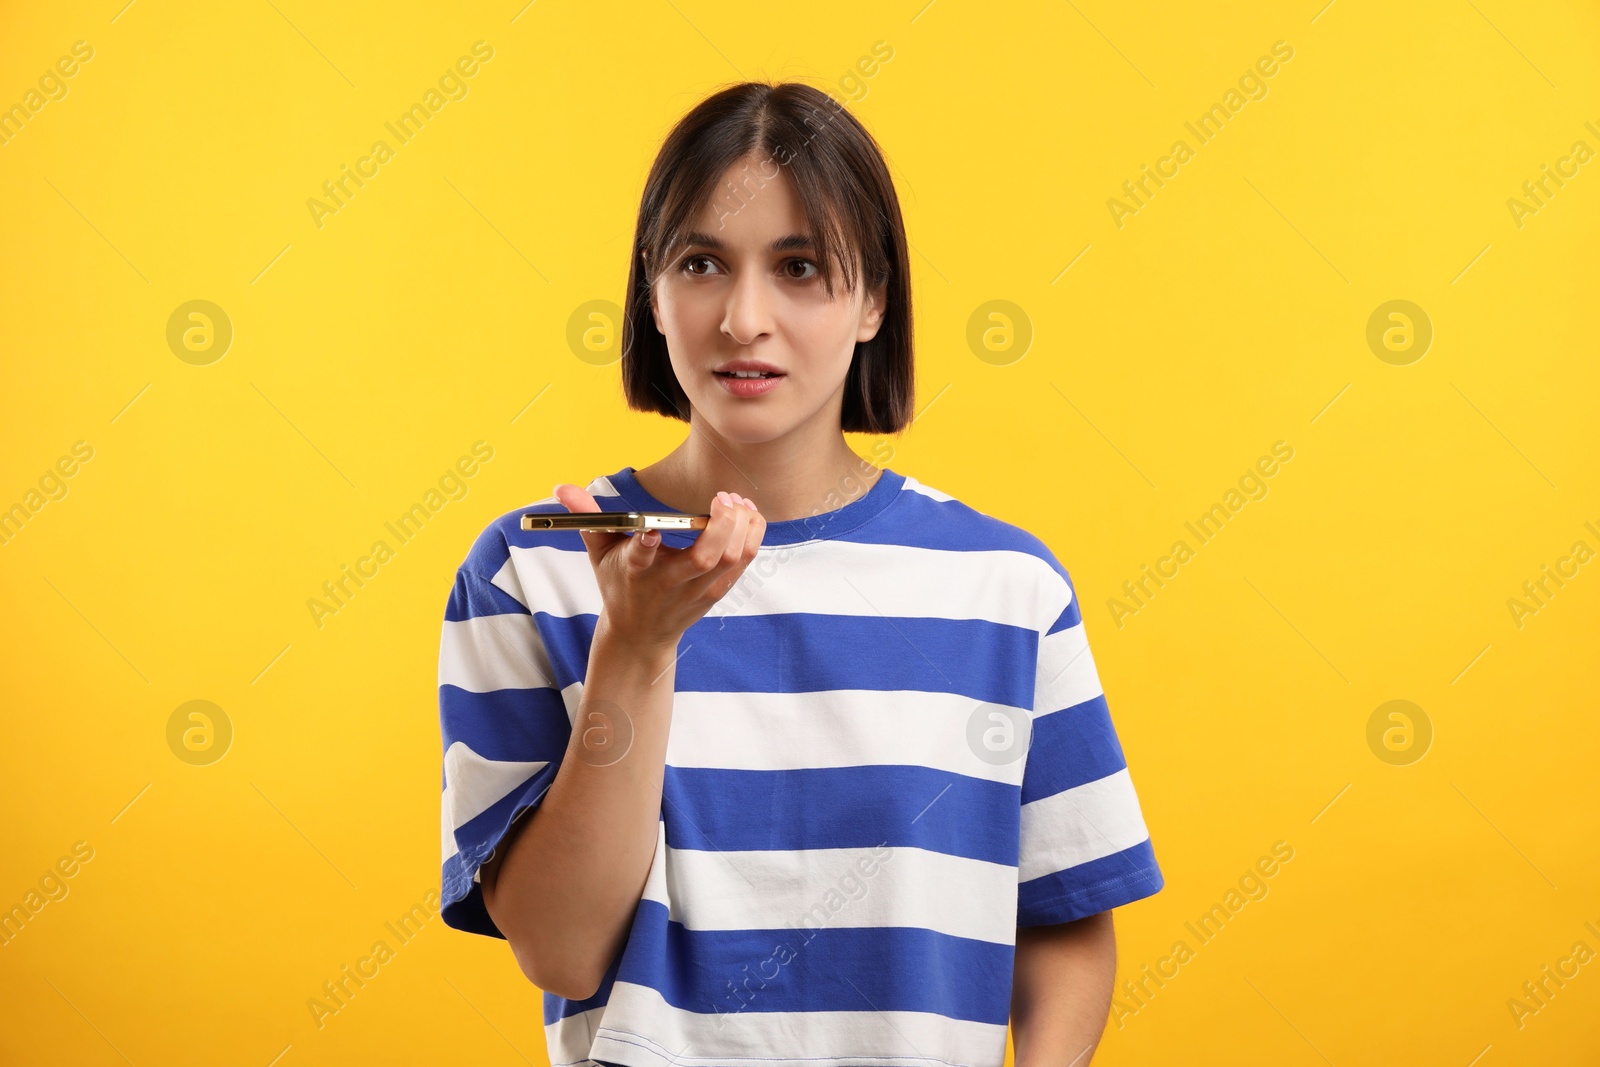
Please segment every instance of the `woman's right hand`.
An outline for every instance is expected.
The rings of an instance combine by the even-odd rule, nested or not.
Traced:
[[[691,546],[679,550],[662,546],[658,530],[623,533],[580,531],[602,594],[603,608],[600,623],[614,637],[630,645],[674,651],[685,631],[730,591],[760,548],[767,522],[747,499],[729,492],[723,501],[714,498],[709,509],[710,520]],[[602,511],[590,493],[580,486],[562,483],[554,488],[556,499],[572,513]]]

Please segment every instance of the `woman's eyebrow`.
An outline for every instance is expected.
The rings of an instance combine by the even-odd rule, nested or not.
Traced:
[[[809,235],[801,234],[790,234],[773,241],[769,251],[780,252],[801,249],[815,249],[815,243]],[[699,246],[721,251],[725,248],[724,244],[714,236],[697,231],[691,231],[684,236],[684,244],[690,246]]]

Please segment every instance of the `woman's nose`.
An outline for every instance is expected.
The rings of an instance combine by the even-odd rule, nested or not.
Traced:
[[[746,273],[737,279],[729,292],[723,328],[733,339],[742,345],[748,345],[772,331],[773,297],[763,278],[756,274]]]

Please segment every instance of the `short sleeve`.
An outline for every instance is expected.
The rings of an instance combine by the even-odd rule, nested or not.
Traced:
[[[517,819],[538,806],[556,776],[572,726],[535,618],[517,590],[510,591],[464,566],[456,575],[446,608],[439,656],[439,703],[443,753],[441,914],[449,927],[504,938],[485,909],[479,873]]]
[[[1155,894],[1165,885],[1091,653],[1079,605],[1069,577],[1052,559],[1060,583],[1048,610],[1062,609],[1039,639],[1032,729],[1022,783],[1017,926],[1021,927],[1069,922]]]

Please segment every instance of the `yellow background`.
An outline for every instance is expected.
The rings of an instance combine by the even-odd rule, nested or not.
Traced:
[[[503,943],[429,924],[320,1029],[305,1004],[439,884],[438,636],[453,571],[488,520],[571,482],[658,459],[682,437],[681,425],[624,409],[617,367],[577,358],[568,319],[590,300],[620,301],[644,173],[671,124],[713,89],[744,78],[794,78],[833,88],[881,141],[901,193],[914,259],[919,417],[888,465],[1043,537],[1073,575],[1167,888],[1117,913],[1120,984],[1188,940],[1196,956],[1135,1014],[1109,1025],[1096,1063],[1580,1064],[1600,1048],[1600,961],[1591,961],[1520,1028],[1506,1002],[1600,927],[1595,670],[1600,563],[1590,562],[1519,629],[1506,602],[1600,524],[1596,353],[1600,162],[1591,161],[1519,228],[1506,202],[1580,140],[1600,151],[1599,17],[1591,5],[1471,0],[1230,5],[725,3],[352,5],[259,0],[220,4],[6,4],[0,24],[0,106],[18,102],[78,39],[95,54],[0,152],[4,372],[0,507],[19,502],[78,440],[95,453],[0,551],[6,617],[0,904],[10,909],[80,840],[95,854],[0,953],[0,1061],[97,1064],[545,1063],[539,1001]],[[1105,605],[1280,439],[1296,452],[1249,504],[1120,629]],[[481,439],[495,458],[320,629],[305,605]],[[306,205],[480,39],[495,56],[334,216],[315,226]],[[1423,307],[1435,331],[1423,359],[1394,367],[1366,346],[1368,316],[1394,298]],[[235,334],[223,359],[195,367],[167,347],[168,317],[195,298],[224,308]],[[1394,698],[1423,708],[1435,736],[1423,759],[1391,766],[1367,746],[1368,718]],[[220,706],[235,734],[221,761],[194,767],[168,747],[168,719],[191,699]],[[1031,348],[1006,366],[981,360],[966,342],[971,315],[989,300],[1010,300],[1032,323]],[[1295,53],[1209,145],[1184,131],[1281,39]],[[1185,931],[1281,839],[1295,854],[1208,946]],[[1182,137],[1197,154],[1120,229],[1105,203]],[[848,80],[879,40],[893,59]]]

